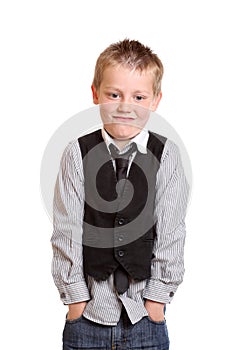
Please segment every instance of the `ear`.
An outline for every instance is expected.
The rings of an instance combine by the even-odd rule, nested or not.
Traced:
[[[151,111],[154,111],[152,112],[156,111],[157,108],[161,100],[162,96],[162,92],[161,92],[156,96],[155,96],[151,106]]]
[[[96,89],[94,85],[92,83],[91,90],[92,90],[93,102],[95,104],[99,104],[98,99],[98,94]]]

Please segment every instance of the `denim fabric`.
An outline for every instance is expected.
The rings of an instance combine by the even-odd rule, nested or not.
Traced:
[[[166,323],[166,321],[160,322],[154,322],[149,317],[145,317],[133,326],[124,312],[117,326],[107,326],[95,323],[82,316],[75,320],[66,322],[63,334],[63,350],[75,350],[79,349],[86,350],[93,350],[97,349],[102,350],[141,350],[145,349],[150,350],[169,350],[169,341]]]

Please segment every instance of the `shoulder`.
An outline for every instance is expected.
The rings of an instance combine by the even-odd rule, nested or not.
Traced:
[[[78,138],[79,143],[81,144],[85,144],[89,146],[93,143],[102,142],[103,140],[101,129],[99,129],[92,132],[85,134]]]
[[[65,146],[60,162],[60,166],[63,170],[68,169],[69,169],[72,167],[76,168],[77,169],[75,170],[80,169],[80,165],[82,160],[80,147],[78,139],[74,139],[70,141],[69,141],[67,145]]]
[[[177,164],[181,160],[180,156],[180,152],[179,148],[175,142],[160,134],[153,132],[149,131],[149,136],[148,147],[157,157],[160,161],[161,164],[166,161],[168,161],[172,164]]]
[[[63,158],[75,156],[76,153],[77,155],[80,151],[80,148],[78,139],[76,139],[69,141],[69,142],[66,146],[63,152],[62,158],[63,156]]]
[[[169,160],[173,163],[177,163],[181,160],[179,147],[178,146],[175,142],[169,139],[166,139],[162,156],[161,162],[163,162],[167,160]]]
[[[171,158],[174,160],[178,160],[180,157],[180,150],[177,144],[173,141],[165,136],[162,135],[151,131],[148,131],[152,142],[158,145],[159,144],[162,150],[161,162],[165,160],[167,158]]]
[[[85,134],[81,136],[76,139],[71,140],[66,146],[63,152],[61,160],[62,163],[69,161],[73,161],[75,164],[79,164],[82,160],[82,158],[86,153],[89,150],[97,143],[98,143],[103,141],[101,134],[101,130],[99,128],[98,130]]]
[[[99,128],[98,130],[85,134],[77,138],[70,141],[69,142],[66,146],[63,152],[62,158],[70,157],[74,157],[74,158],[80,155],[81,155],[81,148],[87,146],[89,146],[90,147],[92,143],[96,140],[100,139],[101,131]]]
[[[167,167],[171,169],[175,168],[179,165],[181,165],[181,159],[180,150],[178,146],[175,142],[168,138],[164,136],[154,132],[149,131],[150,138],[150,142],[156,153],[160,154],[160,165],[163,167]],[[154,153],[152,149],[151,149],[153,153]]]
[[[149,136],[153,139],[151,140],[156,140],[162,143],[163,144],[165,144],[167,139],[166,137],[162,135],[148,130]]]
[[[102,143],[104,141],[102,135],[101,129],[99,129],[84,135],[79,138],[78,140],[81,151],[82,157],[83,157],[94,147],[98,144]]]
[[[164,149],[165,144],[167,140],[167,138],[161,135],[154,132],[148,131],[149,135],[148,143],[147,146],[148,148],[158,160],[159,161],[161,161],[161,159]]]

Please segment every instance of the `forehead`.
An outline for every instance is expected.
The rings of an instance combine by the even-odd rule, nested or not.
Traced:
[[[100,84],[106,85],[114,83],[119,84],[126,85],[124,84],[131,85],[137,84],[142,85],[150,85],[152,89],[152,87],[154,82],[154,77],[151,69],[142,70],[120,65],[112,66],[114,65],[108,65],[103,71],[102,79],[102,83]]]

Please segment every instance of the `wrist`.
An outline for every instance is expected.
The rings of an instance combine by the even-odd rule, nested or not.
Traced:
[[[164,308],[165,304],[165,303],[158,302],[153,300],[147,299],[145,300],[145,304],[148,304],[152,306],[156,307],[160,308],[158,307]]]
[[[82,316],[83,313],[87,303],[85,300],[84,302],[80,302],[71,304],[68,305],[69,309],[67,319],[70,320],[76,319]]]
[[[149,299],[145,301],[145,307],[148,313],[148,316],[154,321],[163,321],[164,319],[164,314],[165,304],[163,303],[157,302]]]
[[[87,302],[86,301],[82,301],[82,302],[73,303],[68,305],[69,310],[79,309],[86,306]]]

